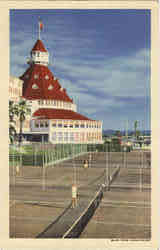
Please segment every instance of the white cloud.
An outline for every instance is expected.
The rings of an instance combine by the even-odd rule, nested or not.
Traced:
[[[147,86],[149,89],[149,76],[146,72],[148,69],[148,63],[145,64],[144,60],[145,56],[149,62],[148,55],[148,50],[140,50],[134,55],[129,56],[111,59],[111,60],[107,58],[105,62],[101,63],[101,67],[94,67],[94,62],[87,65],[76,66],[75,62],[70,60],[61,62],[61,61],[57,62],[56,67],[60,68],[62,71],[66,72],[66,76],[73,77],[78,80],[74,82],[70,82],[69,86],[72,91],[77,91],[77,95],[81,90],[88,89],[93,89],[110,95],[119,96],[144,96],[144,91],[145,93]]]

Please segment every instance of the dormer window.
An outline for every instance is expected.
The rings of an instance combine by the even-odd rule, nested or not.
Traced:
[[[32,89],[38,89],[38,86],[35,84],[33,84],[32,87]]]
[[[34,76],[34,79],[38,79],[38,75],[36,73]]]
[[[48,90],[52,90],[53,88],[53,86],[51,85],[49,85]]]

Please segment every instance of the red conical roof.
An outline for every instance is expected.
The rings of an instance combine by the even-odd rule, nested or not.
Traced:
[[[20,78],[23,82],[23,97],[30,100],[34,100],[38,99],[42,100],[44,99],[49,100],[58,100],[68,102],[73,102],[71,98],[67,95],[66,90],[62,88],[57,78],[55,81],[53,74],[52,73],[47,66],[42,65],[38,64],[32,64]]]
[[[38,51],[43,52],[47,52],[47,50],[46,50],[42,41],[38,39],[33,48],[32,47],[32,51]]]
[[[33,113],[33,117],[36,117],[40,119],[57,119],[74,120],[83,120],[94,121],[86,117],[85,116],[71,110],[57,109],[49,108],[51,109],[47,108],[41,108],[39,109]]]

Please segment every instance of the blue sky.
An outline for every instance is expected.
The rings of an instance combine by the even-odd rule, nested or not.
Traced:
[[[129,128],[132,129],[135,119],[140,121],[139,129],[150,129],[150,48],[151,44],[150,33],[150,11],[129,9],[123,10],[104,10],[51,10],[10,10],[10,74],[18,77],[23,74],[27,67],[26,60],[32,48],[38,37],[38,17],[40,16],[45,28],[41,33],[41,39],[44,43],[50,54],[50,68],[53,73],[59,80],[61,84],[68,92],[78,105],[78,112],[79,112],[93,119],[102,120],[104,129],[124,129],[125,121],[129,119]]]

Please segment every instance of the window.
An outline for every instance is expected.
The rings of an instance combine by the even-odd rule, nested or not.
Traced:
[[[52,90],[53,88],[53,86],[51,85],[49,85],[48,90]]]
[[[60,128],[62,128],[62,123],[59,123],[58,126]]]
[[[39,128],[39,124],[36,120],[35,125],[36,126],[34,127]]]
[[[45,123],[45,127],[48,127],[49,125],[47,121]]]
[[[58,132],[58,140],[61,141],[63,140],[63,136],[62,132]]]
[[[84,128],[85,126],[86,125],[82,124],[81,123],[80,128]]]
[[[79,133],[77,131],[75,134],[75,141],[78,141],[79,139]]]
[[[40,126],[41,128],[44,127],[44,126],[43,122],[40,122]]]
[[[56,132],[53,132],[52,135],[52,140],[56,140]]]
[[[38,89],[38,86],[35,84],[33,84],[32,87],[32,89]]]
[[[38,79],[38,75],[36,73],[34,76],[34,79]]]
[[[73,128],[73,124],[70,124],[69,127],[72,128]]]
[[[81,140],[84,141],[85,139],[85,133],[83,133],[85,132],[81,133]]]
[[[70,133],[70,141],[74,141],[74,133],[72,133],[74,132]]]
[[[68,141],[68,132],[65,132],[64,135],[64,141]]]
[[[79,124],[75,124],[75,128],[79,128]]]
[[[52,123],[52,127],[55,127],[56,129],[56,123]]]
[[[64,128],[67,128],[69,126],[66,124],[64,124]]]

